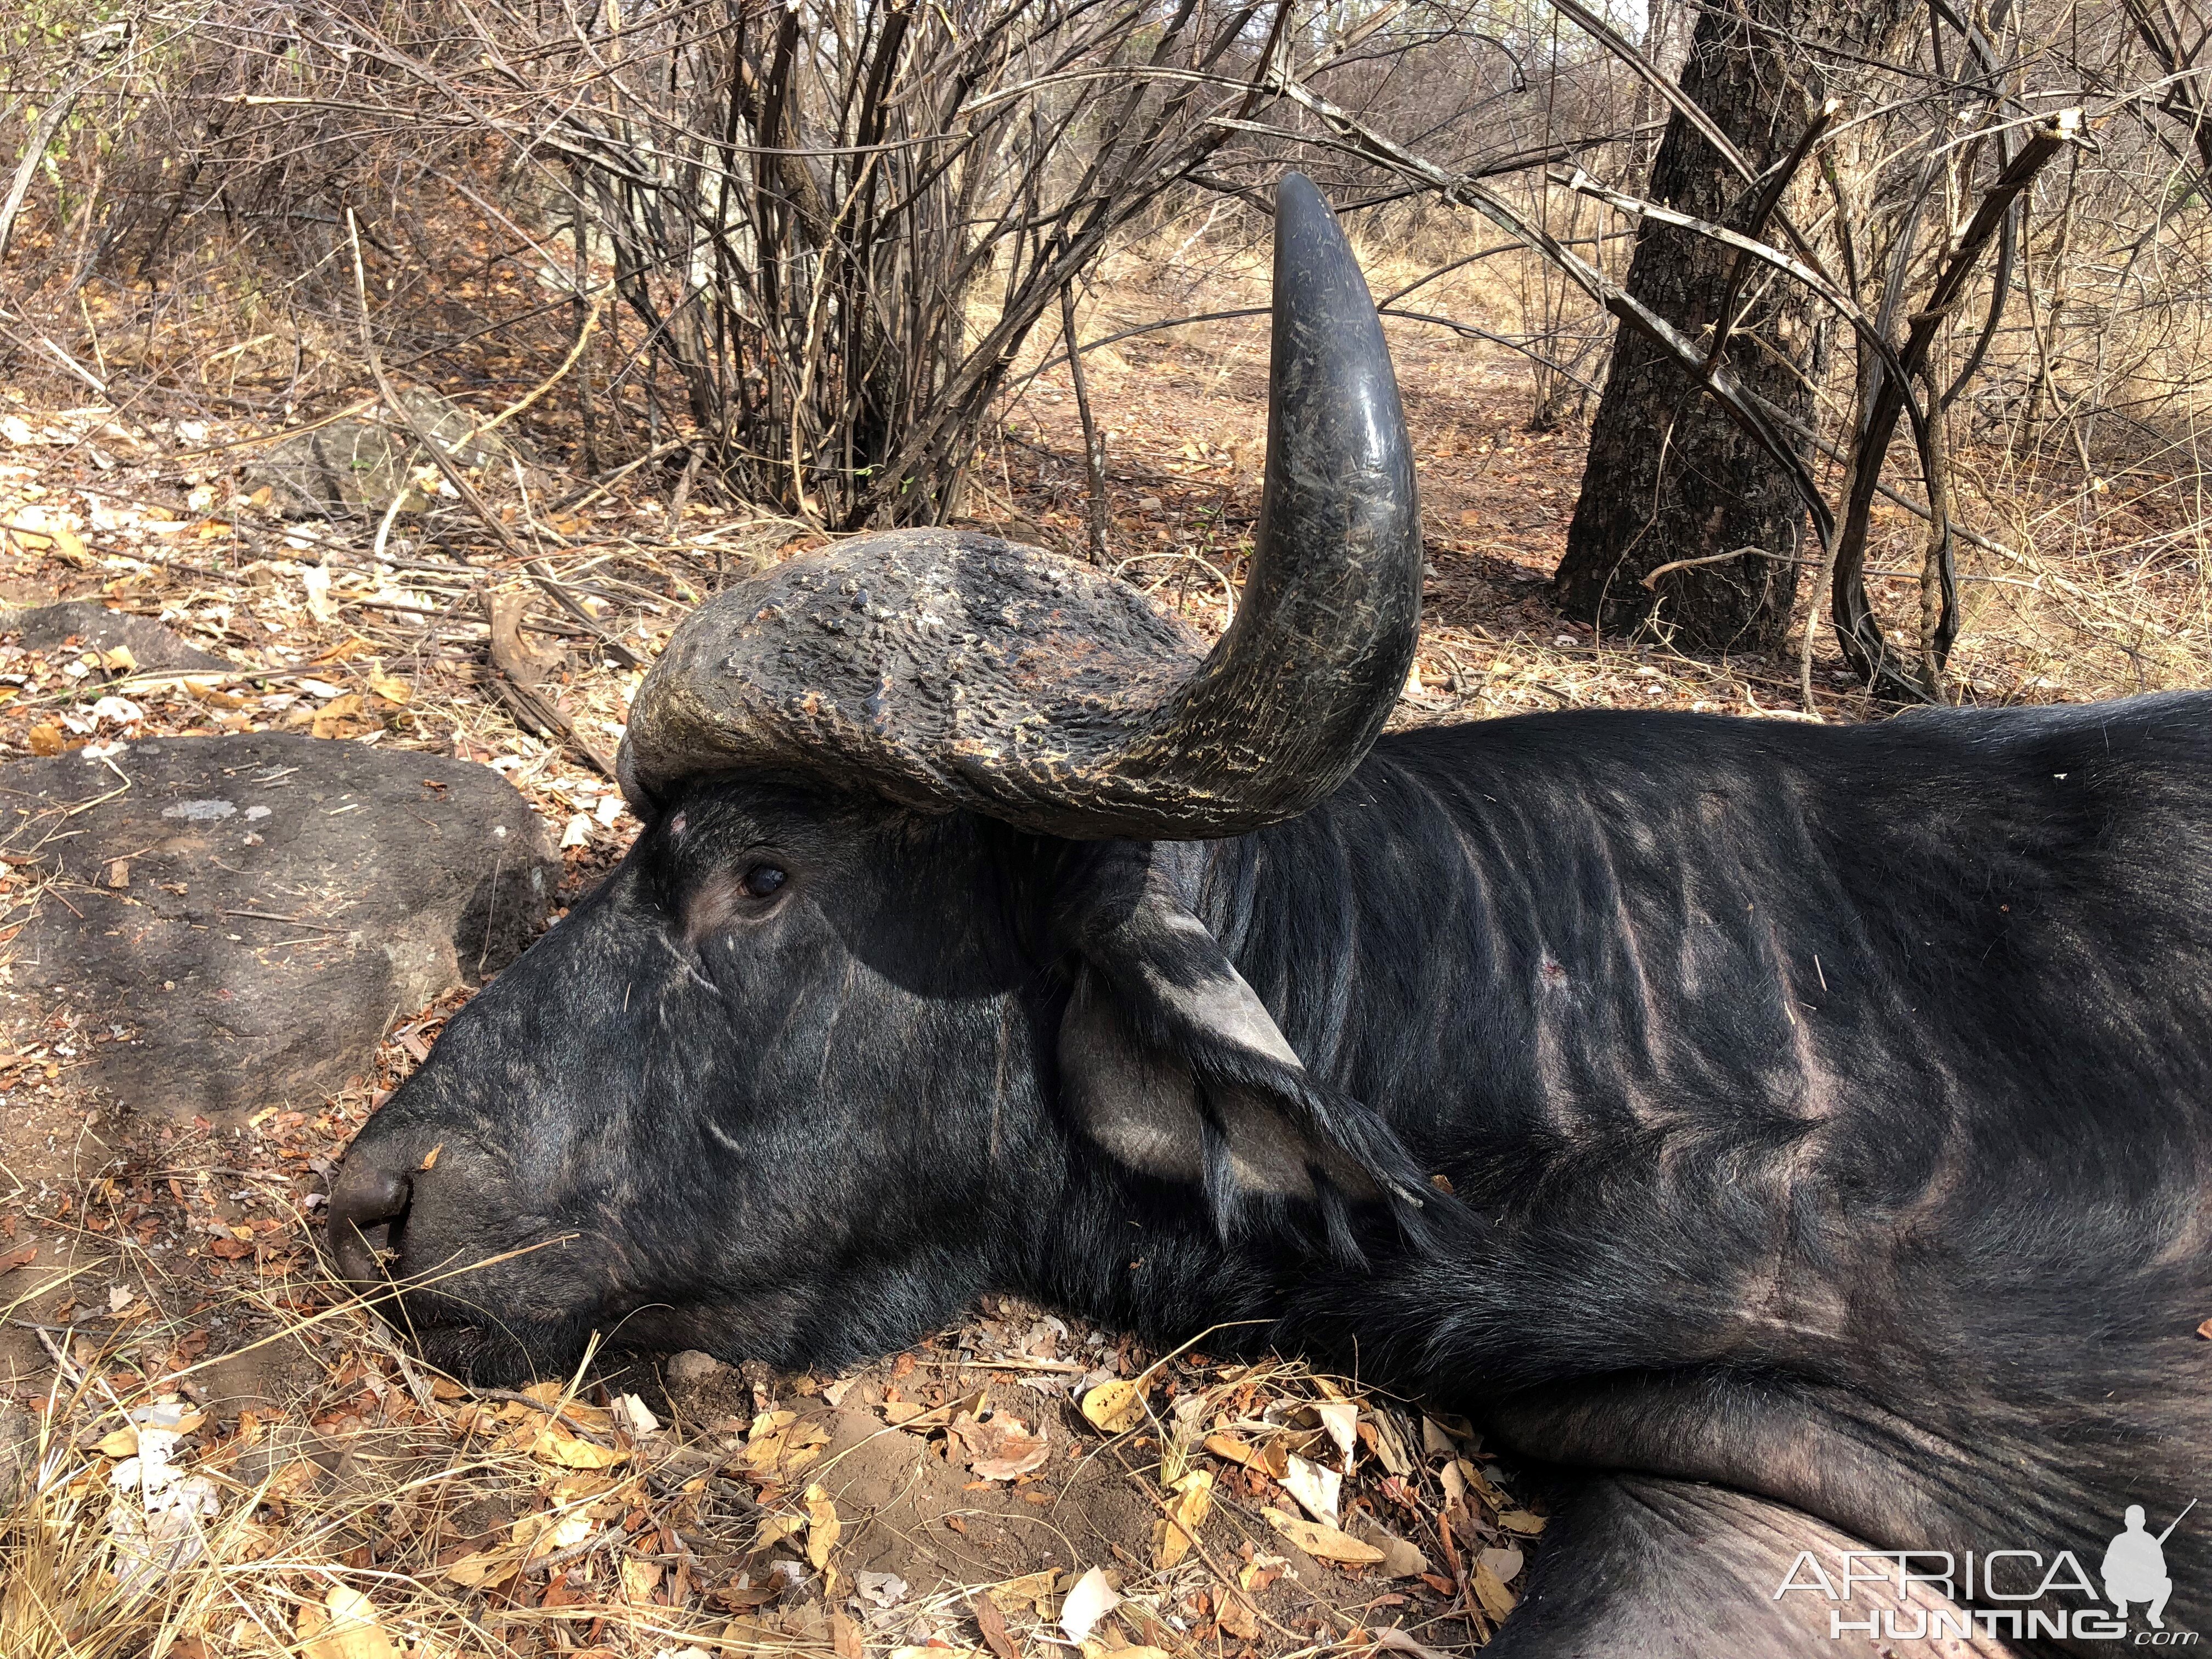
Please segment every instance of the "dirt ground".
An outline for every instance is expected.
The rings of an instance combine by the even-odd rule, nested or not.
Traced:
[[[1466,1425],[1299,1368],[1158,1356],[1043,1310],[994,1303],[920,1349],[838,1378],[650,1361],[608,1362],[523,1395],[470,1394],[416,1366],[324,1273],[315,1219],[335,1158],[467,994],[397,1021],[373,1068],[337,1094],[230,1123],[131,1115],[72,1077],[105,1037],[85,1010],[15,1007],[0,1065],[0,1415],[43,1469],[44,1495],[18,1502],[0,1630],[59,1632],[30,1654],[614,1655],[800,1650],[831,1654],[1154,1650],[1183,1657],[1478,1646],[1504,1612],[1543,1525],[1539,1478],[1492,1459]],[[153,617],[240,667],[207,684],[147,684],[72,647],[35,653],[0,634],[0,750],[15,757],[168,734],[288,728],[484,762],[521,788],[562,843],[564,905],[605,874],[635,830],[586,750],[611,751],[638,670],[693,602],[745,569],[821,542],[809,528],[679,484],[672,467],[502,498],[503,538],[452,507],[389,524],[279,520],[240,470],[283,427],[14,389],[0,391],[0,596],[19,605],[76,597]],[[1528,430],[1528,377],[1505,353],[1406,326],[1393,337],[1420,456],[1431,572],[1421,658],[1400,719],[1417,721],[1602,703],[1834,720],[1879,716],[1816,640],[1814,709],[1799,708],[1796,657],[1689,658],[1660,641],[1597,641],[1547,598],[1580,477],[1579,433]],[[1091,360],[1112,483],[1111,559],[1156,598],[1215,628],[1249,549],[1263,462],[1266,333],[1256,320],[1137,337]],[[2109,694],[2202,665],[2201,571],[2125,560],[2162,513],[2168,477],[2114,492],[2097,525],[2037,568],[1988,562],[1957,672],[1961,696],[2014,702]],[[1030,382],[972,482],[974,523],[1067,550],[1084,543],[1082,444],[1066,372]],[[553,686],[575,733],[567,743],[523,729],[487,683],[481,594],[525,594],[534,639],[566,650]],[[70,905],[68,887],[28,864],[0,872],[0,954],[33,906]],[[489,410],[528,390],[511,372],[447,390]],[[1916,544],[1904,522],[1885,528],[1879,568]],[[532,436],[548,456],[569,435],[550,414]],[[1875,583],[1876,603],[1906,604],[1904,574]]]

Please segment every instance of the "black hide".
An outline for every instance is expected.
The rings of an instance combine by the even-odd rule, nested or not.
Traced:
[[[2033,712],[1929,712],[1864,728],[1594,711],[1387,737],[1330,802],[1276,830],[1208,845],[1073,844],[750,779],[694,784],[601,889],[468,1007],[349,1154],[332,1206],[416,1279],[521,1250],[406,1300],[428,1354],[487,1376],[567,1365],[586,1333],[786,1363],[835,1364],[903,1345],[994,1287],[1171,1338],[1229,1319],[1268,1319],[1255,1334],[1462,1403],[1522,1452],[1573,1467],[1717,1484],[1737,1510],[1890,1548],[2100,1551],[2131,1502],[2162,1525],[2212,1482],[2206,1193],[2212,1171],[2212,697],[2189,695]],[[1579,1594],[1573,1571],[1624,1536],[1593,1518],[1626,1504],[1662,1534],[1675,1524],[1629,1486],[1598,1484],[1555,1548],[1500,1652],[1694,1652],[1718,1638],[1656,1543],[1610,1600]],[[2171,1627],[2212,1616],[2212,1524],[2170,1539]],[[1772,1624],[1771,1583],[1745,1583],[1741,1609],[1776,1651],[1834,1651],[1826,1632]],[[769,898],[745,885],[763,865],[787,875]]]

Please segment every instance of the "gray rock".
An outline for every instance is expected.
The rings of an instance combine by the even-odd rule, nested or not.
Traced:
[[[543,825],[507,781],[476,763],[300,735],[149,739],[100,763],[71,754],[0,767],[0,850],[40,856],[39,872],[58,877],[10,946],[16,1024],[66,1005],[82,1013],[96,1082],[131,1110],[211,1115],[312,1103],[369,1069],[375,1048],[392,1022],[511,961],[544,925],[557,872]]]
[[[239,665],[194,647],[161,623],[147,617],[114,611],[90,601],[72,600],[23,610],[0,611],[0,633],[18,633],[24,647],[42,652],[61,651],[73,637],[80,641],[80,649],[105,653],[121,647],[129,649],[138,672],[191,671],[228,672]]]
[[[380,516],[399,497],[401,512],[419,513],[431,505],[431,498],[410,482],[410,472],[430,460],[407,418],[380,410],[308,430],[282,441],[246,467],[244,476],[248,488],[270,487],[272,506],[287,517]],[[440,449],[462,468],[472,471],[505,465],[512,455],[533,470],[534,461],[521,441],[477,430],[491,416],[473,414],[426,387],[402,389],[397,399]]]

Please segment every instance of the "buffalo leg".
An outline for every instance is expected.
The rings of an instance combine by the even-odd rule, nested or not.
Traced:
[[[1529,1583],[1516,1609],[1484,1652],[1484,1659],[1800,1659],[1807,1655],[1867,1650],[1862,1644],[1834,1645],[1838,1637],[1864,1638],[1863,1620],[1877,1621],[1875,1649],[1896,1659],[1998,1659],[2011,1650],[1976,1625],[1964,1639],[1957,1634],[1966,1616],[1938,1591],[1917,1583],[1901,1598],[1894,1583],[1856,1583],[1847,1603],[1805,1589],[1777,1596],[1802,1552],[1810,1551],[1832,1579],[1844,1551],[1869,1548],[1823,1522],[1778,1503],[1703,1484],[1642,1475],[1607,1475],[1579,1483],[1559,1510],[1532,1566]]]

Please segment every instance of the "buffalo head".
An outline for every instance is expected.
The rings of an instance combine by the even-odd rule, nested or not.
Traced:
[[[1334,791],[1373,743],[1407,674],[1417,631],[1421,556],[1411,463],[1393,375],[1371,302],[1336,222],[1310,183],[1293,176],[1279,194],[1267,479],[1255,560],[1235,623],[1212,651],[1123,585],[1060,556],[949,530],[884,534],[787,563],[720,594],[683,626],[636,696],[621,757],[623,788],[647,827],[616,873],[452,1022],[427,1063],[376,1115],[345,1158],[329,1206],[335,1255],[349,1279],[402,1288],[387,1305],[435,1360],[487,1379],[570,1363],[589,1333],[785,1363],[837,1360],[907,1343],[983,1288],[1034,1282],[1041,1212],[1165,1197],[1225,1235],[1273,1222],[1348,1254],[1373,1216],[1412,1206],[1419,1176],[1381,1121],[1310,1076],[1199,915],[1206,842],[1289,819]]]

